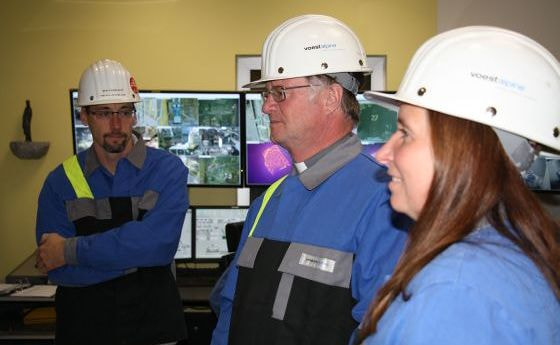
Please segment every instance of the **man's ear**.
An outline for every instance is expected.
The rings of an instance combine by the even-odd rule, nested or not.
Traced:
[[[344,91],[341,85],[337,83],[332,83],[334,84],[329,85],[326,91],[328,92],[325,103],[326,108],[328,113],[331,113],[341,108],[342,97]]]
[[[80,120],[85,126],[89,126],[88,122],[87,111],[85,106],[82,106],[80,110]]]

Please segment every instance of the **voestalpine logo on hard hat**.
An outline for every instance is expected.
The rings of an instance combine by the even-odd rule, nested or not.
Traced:
[[[310,50],[325,49],[329,49],[336,48],[336,43],[322,43],[324,44],[319,44],[307,46],[306,46],[302,49],[306,50]]]
[[[504,78],[496,76],[494,76],[482,73],[474,72],[471,71],[470,74],[472,78],[474,78],[489,82],[495,83],[507,88],[517,91],[521,92],[525,91],[525,86],[516,82],[508,80]]]

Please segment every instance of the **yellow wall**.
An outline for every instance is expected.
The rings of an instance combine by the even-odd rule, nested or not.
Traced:
[[[100,58],[107,57],[120,61],[132,71],[141,89],[162,89],[235,90],[235,54],[260,54],[261,45],[267,34],[286,18],[306,13],[317,13],[335,16],[350,25],[361,39],[368,54],[387,54],[387,89],[396,89],[412,54],[423,41],[436,32],[436,0],[284,0],[280,1],[240,0],[1,0],[0,5],[0,101],[1,106],[0,148],[0,280],[35,249],[34,230],[37,196],[46,175],[72,153],[72,141],[68,89],[77,87],[80,74],[87,65]],[[19,160],[9,151],[9,141],[24,139],[20,121],[26,98],[30,99],[33,110],[32,134],[34,141],[50,141],[51,146],[47,155],[39,160]],[[196,203],[235,202],[235,191],[220,189],[191,190],[191,200]]]

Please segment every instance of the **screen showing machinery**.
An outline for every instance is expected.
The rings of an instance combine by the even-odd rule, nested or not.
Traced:
[[[136,114],[137,122],[134,130],[141,135],[148,146],[164,149],[178,156],[189,169],[188,184],[194,186],[241,186],[240,117],[240,94],[233,92],[154,92],[140,91],[141,102],[136,104]],[[71,93],[71,102],[74,136],[75,153],[88,149],[92,143],[92,138],[88,127],[82,124],[79,118],[80,111],[77,105],[77,93],[74,89]]]
[[[182,229],[178,247],[175,255],[175,259],[181,260],[182,259],[188,259],[192,258],[192,224],[193,219],[192,218],[192,210],[189,208],[186,214]]]
[[[552,157],[538,156],[533,163],[530,168],[522,173],[522,176],[526,184],[530,189],[540,191],[560,191],[560,160],[556,157]]]
[[[195,212],[195,259],[219,259],[224,255],[228,254],[225,230],[226,224],[235,222],[244,221],[249,208],[229,207],[196,207]]]

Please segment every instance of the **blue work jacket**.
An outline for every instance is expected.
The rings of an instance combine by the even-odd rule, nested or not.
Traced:
[[[389,202],[385,169],[376,163],[371,156],[361,150],[361,145],[355,135],[350,135],[326,150],[317,154],[306,162],[307,170],[297,175],[288,176],[275,191],[268,202],[252,235],[257,238],[329,248],[353,254],[350,287],[352,296],[356,302],[350,313],[357,324],[361,320],[373,296],[392,271],[402,250],[407,233],[397,226]],[[263,200],[261,196],[252,203],[247,217],[235,260],[228,271],[220,297],[220,313],[216,329],[213,334],[212,345],[227,344],[239,269],[236,265]],[[254,332],[259,332],[258,327],[254,327]]]
[[[140,208],[148,208],[147,212],[138,220],[129,221],[120,226],[101,233],[97,233],[85,236],[77,236],[72,219],[81,217],[75,213],[83,212],[76,208],[79,201],[62,165],[54,169],[47,178],[39,195],[36,229],[36,241],[40,242],[42,234],[55,232],[68,239],[65,247],[67,264],[48,272],[49,280],[61,286],[86,286],[106,281],[123,275],[140,267],[160,266],[170,264],[176,251],[185,215],[188,208],[187,183],[188,171],[180,159],[164,151],[148,147],[139,139],[126,158],[119,159],[114,176],[98,163],[93,147],[78,154],[77,158],[86,180],[97,203],[91,217],[103,218],[106,211],[100,202],[111,198],[128,197],[140,204]]]

